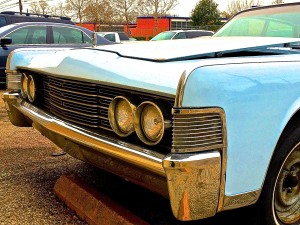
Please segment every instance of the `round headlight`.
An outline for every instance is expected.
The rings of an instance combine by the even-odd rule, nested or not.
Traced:
[[[22,98],[26,99],[27,97],[27,87],[28,79],[27,75],[23,73],[21,77],[21,94]]]
[[[156,107],[153,105],[149,104],[144,107],[144,108],[142,112],[141,119],[141,125],[144,133],[147,138],[152,141],[155,142],[161,139],[163,133],[164,127],[164,119],[162,114],[160,110]]]
[[[109,118],[110,124],[115,133],[122,137],[125,137],[131,134],[134,130],[134,115],[136,110],[136,106],[130,102],[127,98],[121,96],[117,96],[110,104],[109,109]]]
[[[138,136],[145,144],[150,145],[155,145],[159,143],[163,137],[165,128],[165,121],[164,116],[161,109],[155,103],[151,102],[143,102],[138,108],[135,117],[135,126],[136,132]]]
[[[27,79],[27,91],[28,99],[30,102],[34,102],[36,98],[36,86],[35,81],[32,75],[29,75]]]

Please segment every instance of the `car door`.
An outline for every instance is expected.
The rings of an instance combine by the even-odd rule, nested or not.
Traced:
[[[1,45],[0,48],[0,83],[5,83],[5,70],[7,58],[10,52],[14,50],[19,48],[32,47],[43,47],[47,46],[47,40],[48,42],[47,33],[47,26],[43,25],[27,25],[29,26],[18,27],[4,36],[6,38],[10,38],[12,39],[12,43],[7,45]]]

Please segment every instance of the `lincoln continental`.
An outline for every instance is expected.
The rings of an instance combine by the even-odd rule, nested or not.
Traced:
[[[3,96],[10,120],[16,126],[32,126],[72,156],[110,172],[153,191],[169,199],[172,211],[176,218],[183,221],[196,220],[214,216],[219,212],[257,204],[260,223],[267,225],[300,224],[300,50],[300,3],[286,4],[253,8],[237,14],[212,36],[186,40],[111,45],[77,49],[23,49],[14,51],[9,56],[6,69],[8,90]]]

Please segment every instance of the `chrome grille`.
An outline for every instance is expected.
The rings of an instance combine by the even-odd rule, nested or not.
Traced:
[[[94,128],[101,128],[112,131],[108,118],[108,108],[111,101],[117,96],[123,96],[135,94],[139,96],[143,101],[148,100],[153,100],[158,96],[143,93],[139,93],[132,91],[119,88],[116,88],[103,85],[66,79],[58,78],[50,76],[43,76],[42,80],[44,89],[44,94],[43,105],[51,112],[58,117],[71,122]],[[167,99],[172,105],[174,101],[173,99]]]
[[[218,110],[204,109],[182,109],[178,110],[174,109],[173,116],[173,142],[172,147],[174,152],[187,152],[208,150],[221,148],[224,146],[223,133],[224,126],[223,122],[222,115]]]

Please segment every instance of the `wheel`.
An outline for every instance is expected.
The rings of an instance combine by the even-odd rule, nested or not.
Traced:
[[[260,202],[262,209],[262,224],[267,225],[300,225],[300,159],[300,128],[297,128],[281,144],[276,151],[270,164],[265,183],[260,200]]]

